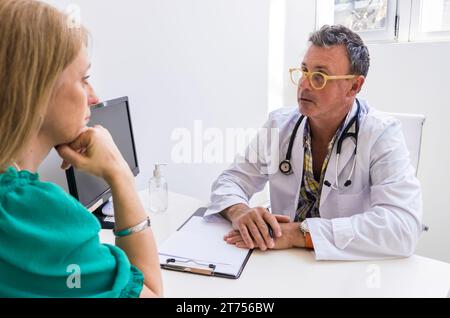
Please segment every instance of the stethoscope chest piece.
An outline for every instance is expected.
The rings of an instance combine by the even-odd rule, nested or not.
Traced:
[[[281,172],[286,175],[291,175],[292,173],[292,166],[289,160],[285,160],[281,162],[280,167],[279,167]]]

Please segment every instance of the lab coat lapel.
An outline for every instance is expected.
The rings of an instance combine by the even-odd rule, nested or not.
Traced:
[[[306,116],[299,128],[294,144],[292,152],[292,157],[291,161],[293,168],[293,170],[296,180],[298,180],[299,188],[297,192],[299,193],[302,178],[303,174],[304,156],[303,137],[304,139],[304,130],[307,119]]]
[[[333,185],[335,182],[335,173],[336,157],[336,153],[334,148],[333,150],[333,154],[330,158],[325,175],[324,183],[322,186],[321,198],[320,205],[321,208],[327,199],[331,191],[331,187],[324,185],[328,182]]]

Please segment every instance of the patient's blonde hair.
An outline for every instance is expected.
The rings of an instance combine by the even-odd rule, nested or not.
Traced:
[[[58,78],[66,67],[76,58],[83,45],[87,45],[87,31],[81,27],[75,27],[69,22],[69,17],[48,4],[34,0],[0,0],[0,171],[5,171],[7,167],[17,160],[29,140],[38,132]]]

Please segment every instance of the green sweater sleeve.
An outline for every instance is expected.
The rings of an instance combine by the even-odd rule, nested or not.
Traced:
[[[142,289],[144,279],[142,273],[130,264],[125,252],[114,246],[100,244],[99,237],[100,225],[97,219],[78,202],[54,184],[41,182],[38,175],[23,171],[18,172],[12,168],[0,175],[0,236],[2,243],[0,250],[0,297],[112,297],[138,297]]]

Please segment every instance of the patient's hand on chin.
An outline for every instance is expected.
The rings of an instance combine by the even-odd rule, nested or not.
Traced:
[[[70,144],[71,144],[89,130],[89,127],[85,126],[80,130],[80,132],[76,138],[70,142],[65,144],[58,145],[54,147],[58,154],[59,154],[58,149],[63,146],[69,146],[70,148]],[[61,169],[66,170],[70,169],[72,165],[67,161],[63,159],[63,161],[61,165]],[[84,148],[83,148],[76,150],[78,153],[82,154],[87,150]]]

